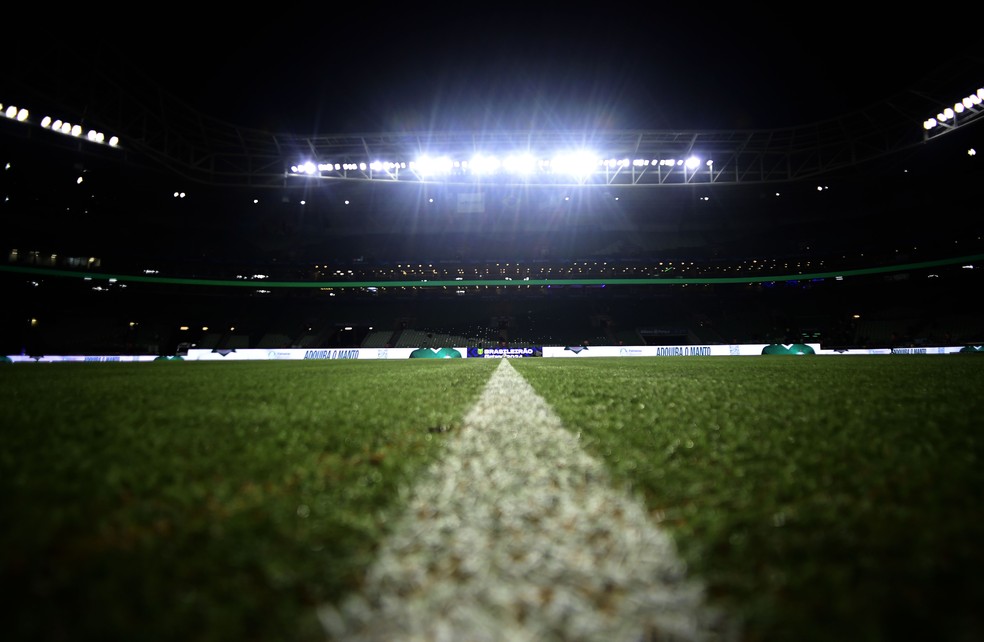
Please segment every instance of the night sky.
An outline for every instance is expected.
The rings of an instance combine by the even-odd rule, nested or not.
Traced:
[[[483,4],[398,8],[371,5],[331,6],[299,3],[253,16],[238,10],[234,16],[204,19],[173,7],[147,21],[123,20],[110,35],[103,35],[106,23],[92,19],[93,31],[67,30],[57,38],[49,36],[50,24],[27,27],[20,53],[40,50],[78,65],[95,64],[108,71],[120,62],[149,75],[167,90],[207,114],[238,125],[302,135],[416,130],[577,129],[734,129],[796,126],[838,116],[913,87],[945,60],[945,52],[956,46],[963,56],[974,49],[960,41],[961,21],[949,19],[944,24],[911,16],[840,14],[828,4],[821,12],[690,6],[687,10],[645,5],[606,7]]]

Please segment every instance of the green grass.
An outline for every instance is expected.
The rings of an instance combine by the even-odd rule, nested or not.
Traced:
[[[400,492],[436,457],[496,366],[498,360],[360,361],[110,364],[0,364],[0,587],[5,613],[5,638],[20,640],[166,640],[307,641],[324,639],[313,608],[353,590],[400,505]],[[676,539],[692,573],[707,582],[713,599],[744,620],[745,642],[845,640],[883,642],[912,639],[957,642],[984,638],[984,404],[984,359],[977,355],[520,359],[511,361],[620,481],[637,492]]]
[[[324,636],[313,612],[317,603],[340,598],[354,587],[399,503],[399,493],[434,457],[491,374],[492,361],[393,361],[109,364],[21,364],[0,366],[0,523],[0,583],[3,587],[4,637],[14,640],[264,640],[321,640]]]
[[[638,492],[675,537],[692,572],[705,579],[715,600],[744,620],[745,640],[964,641],[984,639],[984,360],[977,354],[944,356],[802,357],[517,360],[515,366],[560,415],[569,429],[580,432],[588,450],[606,461],[618,480]]]

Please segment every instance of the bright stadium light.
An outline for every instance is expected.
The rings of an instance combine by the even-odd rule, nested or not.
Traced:
[[[15,120],[19,122],[25,122],[29,117],[29,111],[25,108],[19,108],[13,105],[9,105],[4,109],[1,103],[0,105],[0,114],[12,120]]]
[[[317,161],[302,161],[288,168],[291,175],[347,177],[350,171],[369,175],[354,177],[369,179],[382,175],[394,180],[401,180],[400,171],[409,168],[416,179],[433,179],[468,180],[469,176],[477,180],[489,175],[506,175],[522,177],[524,181],[537,174],[567,177],[582,182],[592,175],[604,174],[608,181],[619,175],[631,175],[633,180],[654,168],[679,169],[684,177],[700,171],[703,164],[713,176],[712,161],[694,156],[688,159],[678,158],[643,158],[626,155],[603,157],[587,149],[576,149],[550,154],[548,150],[537,156],[530,152],[517,152],[502,156],[493,152],[483,152],[468,156],[455,156],[453,152],[443,154],[423,155],[410,162],[398,159],[350,160],[343,162]]]
[[[528,175],[533,173],[537,166],[536,161],[531,154],[515,154],[506,157],[503,162],[503,166],[504,170],[510,173],[522,175]]]
[[[445,156],[434,158],[427,156],[419,157],[410,167],[423,176],[430,176],[441,175],[450,173],[454,165],[451,159]]]
[[[477,154],[471,158],[468,163],[467,167],[472,173],[481,175],[494,174],[500,170],[502,164],[496,156]]]
[[[72,123],[46,115],[37,123],[41,128],[84,139],[97,144],[107,144],[107,137],[104,133],[94,129],[84,130],[81,125]],[[30,112],[28,108],[11,105],[5,106],[0,102],[0,115],[22,123],[28,123],[30,118]],[[119,137],[113,136],[108,139],[109,146],[115,147],[119,145]]]
[[[958,115],[970,114],[961,118],[972,118],[980,114],[979,107],[984,99],[984,88],[979,88],[974,92],[954,102],[952,106],[943,109],[933,117],[928,118],[924,120],[922,126],[927,131],[945,125],[950,121],[956,121]],[[949,127],[956,127],[959,123],[954,123]]]
[[[578,151],[560,154],[551,159],[549,165],[552,170],[556,173],[565,174],[580,178],[588,175],[592,173],[598,165],[597,155],[585,150]]]

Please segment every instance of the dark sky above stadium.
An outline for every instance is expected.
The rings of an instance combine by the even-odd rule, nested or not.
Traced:
[[[793,126],[840,115],[908,88],[941,62],[941,24],[931,25],[917,16],[845,14],[830,6],[776,12],[757,8],[724,9],[692,3],[684,10],[650,4],[510,5],[460,2],[453,5],[305,4],[266,6],[254,17],[237,7],[236,14],[203,21],[174,6],[151,21],[126,23],[109,38],[73,36],[71,47],[106,57],[120,56],[157,79],[163,87],[209,115],[240,125],[301,134],[315,134],[445,129],[609,128],[614,129],[725,129]],[[948,20],[946,32],[955,35],[954,20]]]

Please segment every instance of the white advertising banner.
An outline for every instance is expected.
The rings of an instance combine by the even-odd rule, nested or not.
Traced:
[[[712,345],[633,346],[599,346],[543,347],[543,357],[575,357],[579,358],[592,357],[653,357],[676,356],[747,356],[773,353],[780,354],[807,354],[816,353],[819,349],[819,344],[788,344],[784,346],[780,344],[718,344]]]
[[[935,346],[933,347],[914,347],[859,349],[826,349],[818,350],[816,354],[831,355],[837,354],[852,355],[895,354],[951,354],[970,351],[964,346]]]
[[[709,356],[800,355],[888,355],[951,354],[973,352],[984,353],[984,345],[851,349],[823,349],[817,344],[721,344],[714,345],[636,346],[548,346],[533,348],[504,348],[482,349],[461,347],[449,348],[313,348],[216,350],[208,349],[190,349],[187,354],[173,357],[162,357],[151,355],[45,355],[39,356],[17,355],[0,356],[0,362],[21,363],[88,362],[148,362],[166,360],[201,361],[370,359],[375,360],[485,358],[546,357],[551,358]]]
[[[466,348],[325,348],[285,348],[283,349],[243,349],[229,350],[189,349],[185,360],[190,361],[280,360],[301,360],[378,359],[463,358],[466,354]]]

